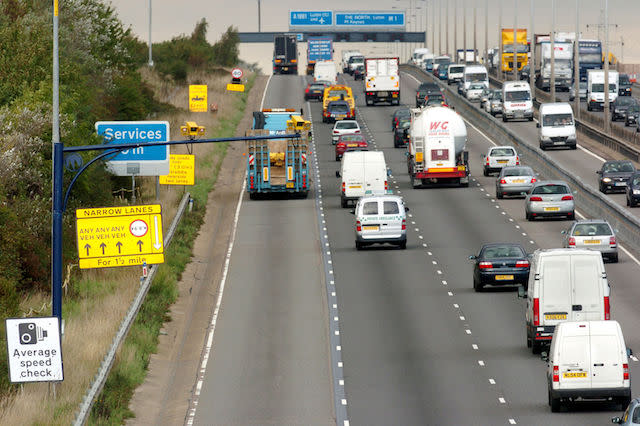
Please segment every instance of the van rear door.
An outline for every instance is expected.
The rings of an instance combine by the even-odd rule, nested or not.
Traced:
[[[604,320],[604,294],[602,294],[602,274],[598,260],[595,256],[575,255],[571,257],[571,270],[573,287],[571,293],[573,299],[570,314],[568,320],[575,321],[600,320]]]
[[[623,366],[622,351],[627,349],[620,347],[620,341],[619,336],[612,334],[606,335],[591,335],[591,342],[592,386],[595,388],[620,388],[624,386],[623,379]]]
[[[373,154],[375,153],[364,152],[366,159],[363,166],[363,170],[365,186],[365,191],[373,191],[373,193],[383,193],[386,189],[385,184],[387,177],[386,166],[383,159],[381,163],[379,155],[366,155],[369,154]]]
[[[540,312],[540,325],[554,326],[563,321],[567,320],[572,307],[571,298],[571,269],[568,267],[570,260],[568,255],[560,256],[549,256],[545,258],[542,267],[542,272],[540,294],[541,301]]]
[[[578,389],[591,388],[591,382],[589,338],[589,324],[580,326],[585,328],[570,330],[579,332],[563,336],[560,343],[559,359],[557,364],[559,368],[559,389]]]
[[[365,191],[365,166],[364,159],[361,152],[353,152],[345,158],[346,163],[344,164],[343,171],[343,180],[345,192],[345,196],[350,198],[363,196]]]

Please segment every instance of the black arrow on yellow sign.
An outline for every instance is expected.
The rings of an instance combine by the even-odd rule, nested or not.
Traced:
[[[101,242],[100,248],[102,249],[102,253],[104,256],[105,252],[105,249],[107,245],[103,242],[102,244]]]
[[[87,256],[89,256],[89,250],[91,247],[88,243],[84,246],[85,250],[86,248]]]
[[[121,246],[123,245],[122,243],[118,241],[116,244],[116,245],[118,249],[119,254],[121,254]]]
[[[139,247],[139,251],[142,252],[142,245],[144,244],[140,239],[137,243],[137,244]]]

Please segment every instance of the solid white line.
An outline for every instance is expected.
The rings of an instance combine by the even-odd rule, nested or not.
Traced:
[[[595,158],[602,162],[604,162],[607,160],[598,155],[584,148],[580,145],[577,145],[577,148],[581,150]]]
[[[262,110],[264,107],[264,103],[267,91],[270,81],[273,76],[273,74],[272,73],[269,77],[265,87],[265,89],[262,96],[260,109]]]

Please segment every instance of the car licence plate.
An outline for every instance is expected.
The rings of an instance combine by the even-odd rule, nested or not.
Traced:
[[[375,225],[365,225],[361,228],[363,228],[363,230],[372,231],[377,231],[379,230],[379,226]]]
[[[334,117],[343,119],[347,116],[343,114],[339,114]]]
[[[381,97],[386,97],[388,96],[388,92],[384,91],[380,91],[379,93],[378,91],[378,95]]]
[[[544,211],[559,211],[559,207],[546,207],[545,206]]]
[[[626,182],[615,182],[615,184],[613,185],[618,186],[626,186]]]
[[[512,280],[514,279],[514,275],[496,275],[495,278],[495,280]]]
[[[294,182],[287,182],[286,184],[286,188],[294,188]]]
[[[587,373],[585,372],[564,372],[563,374],[563,378],[585,378],[587,377]]]
[[[554,145],[563,145],[566,143],[563,141],[556,141],[555,140]]]
[[[352,189],[358,189],[363,187],[360,185],[349,185],[349,188]]]
[[[347,144],[347,147],[358,147],[358,144]]]
[[[545,320],[566,320],[567,318],[567,314],[565,313],[555,313],[553,314],[545,314]]]
[[[584,240],[584,243],[587,244],[600,244],[601,242],[601,240]]]
[[[497,163],[504,164],[504,163],[508,163],[508,160],[497,160]]]
[[[523,179],[515,179],[510,182],[514,183],[523,183],[526,181]]]

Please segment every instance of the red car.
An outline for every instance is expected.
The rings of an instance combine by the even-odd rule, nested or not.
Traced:
[[[340,161],[345,151],[360,150],[368,150],[368,143],[364,135],[360,134],[348,134],[340,136],[335,146],[335,157],[336,161]]]

